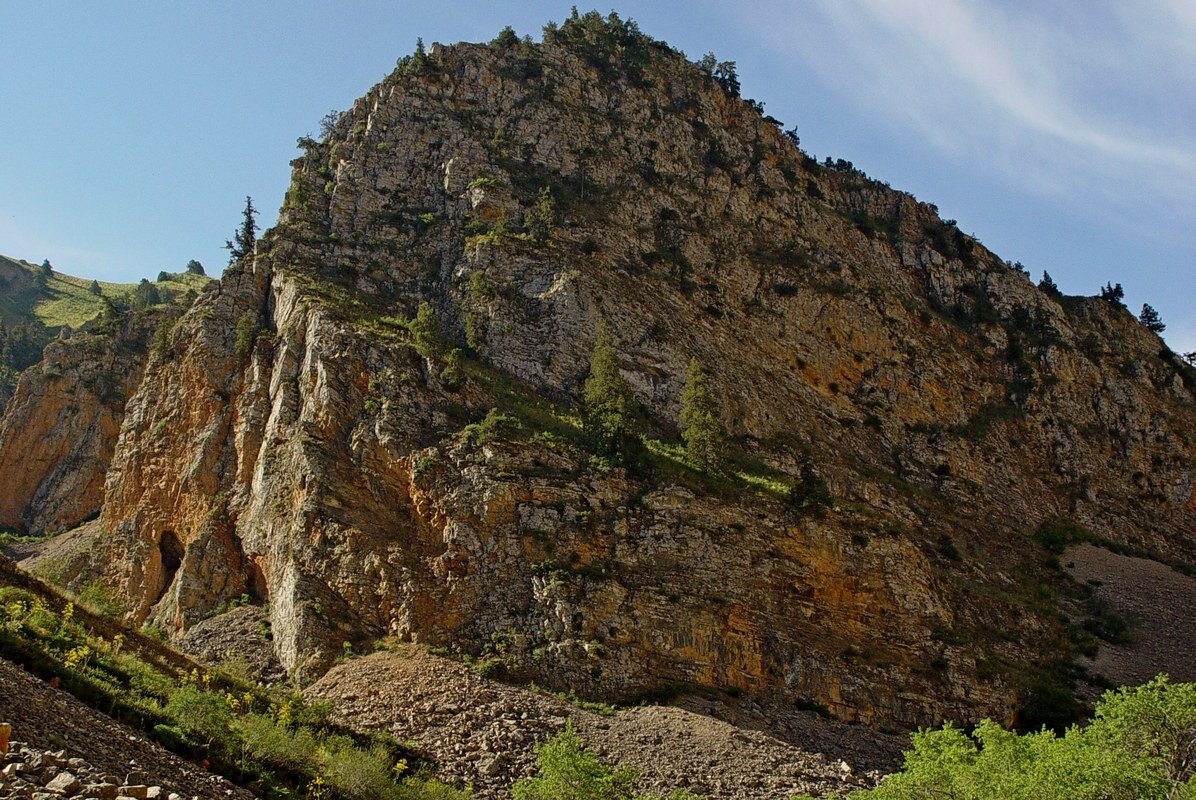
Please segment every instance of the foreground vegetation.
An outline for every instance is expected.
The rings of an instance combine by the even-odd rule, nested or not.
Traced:
[[[537,746],[537,775],[517,781],[512,788],[512,797],[516,800],[702,800],[697,796],[682,790],[677,790],[662,798],[658,795],[640,795],[633,793],[632,786],[639,775],[634,769],[625,766],[611,767],[601,764],[592,753],[584,749],[581,740],[570,724],[565,731]]]
[[[213,770],[267,798],[306,798],[358,800],[460,800],[470,795],[436,781],[414,756],[384,737],[354,734],[331,723],[327,705],[306,703],[299,693],[269,692],[222,672],[208,670],[161,645],[115,624],[69,599],[57,596],[26,579],[26,586],[0,586],[0,655],[45,679],[57,679],[59,686],[94,708],[134,726],[161,745],[188,759],[208,762]]]
[[[850,794],[850,800],[920,800],[939,797],[951,800],[1192,800],[1196,793],[1196,683],[1173,683],[1162,675],[1144,686],[1109,691],[1097,705],[1091,723],[1073,726],[1060,736],[1047,730],[1021,735],[1005,730],[992,721],[983,721],[970,734],[952,725],[915,734],[901,771],[885,778],[877,788]]]

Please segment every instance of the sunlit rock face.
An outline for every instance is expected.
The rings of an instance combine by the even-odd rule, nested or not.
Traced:
[[[340,653],[386,635],[498,656],[511,676],[606,699],[632,699],[697,686],[820,706],[836,717],[898,727],[988,716],[1010,721],[1071,651],[1047,554],[1034,535],[1054,520],[1176,562],[1193,563],[1193,376],[1123,309],[1098,299],[1054,297],[939,217],[934,208],[848,169],[814,164],[769,120],[668,47],[605,22],[547,44],[439,46],[385,78],[298,158],[280,221],[170,332],[168,354],[150,363],[120,415],[120,436],[107,468],[102,517],[104,572],[130,599],[130,616],[178,633],[242,594],[266,604],[279,660],[300,679],[320,674]],[[577,406],[598,321],[606,322],[653,444],[630,467],[593,460],[577,430]],[[735,458],[725,474],[702,474],[680,463],[673,446],[686,365],[695,357],[710,375]],[[784,499],[805,466],[825,478],[837,505],[816,514]],[[436,313],[443,344],[417,353],[405,324],[422,301]],[[473,427],[494,407],[514,420]]]

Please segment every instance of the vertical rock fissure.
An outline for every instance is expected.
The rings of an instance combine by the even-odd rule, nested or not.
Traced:
[[[159,544],[159,549],[162,566],[162,582],[158,593],[157,601],[163,597],[173,582],[174,578],[180,567],[184,553],[184,549],[177,535],[172,531],[163,531]]]

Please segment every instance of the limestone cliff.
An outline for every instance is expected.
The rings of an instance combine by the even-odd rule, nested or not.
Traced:
[[[302,677],[319,674],[341,650],[387,634],[494,656],[514,675],[604,698],[633,698],[695,685],[820,705],[839,718],[899,726],[992,715],[1006,720],[1064,686],[1051,666],[1075,649],[1035,532],[1052,521],[1182,564],[1194,565],[1192,375],[1122,308],[1099,299],[1050,295],[917,200],[848,169],[816,164],[752,106],[679,54],[620,23],[583,16],[545,41],[442,46],[408,60],[345,113],[324,141],[306,141],[277,227],[185,315],[129,400],[107,478],[102,516],[109,574],[132,599],[131,617],[183,630],[241,593],[268,602],[275,644],[283,666]],[[576,404],[599,319],[614,333],[622,370],[646,416],[649,450],[631,470],[592,459],[576,429]],[[708,370],[735,444],[730,476],[701,474],[678,462],[673,446],[684,369],[694,357]],[[837,506],[821,516],[801,512],[783,499],[806,463],[827,478]],[[468,354],[459,365],[441,348],[414,350],[406,322],[421,301],[432,304],[447,340]]]
[[[58,533],[98,515],[103,499],[105,474],[119,434],[124,404],[138,387],[154,326],[164,312],[147,317],[124,316],[105,320],[99,325],[48,345],[39,364],[22,372],[15,392],[0,418],[0,527],[38,534]]]

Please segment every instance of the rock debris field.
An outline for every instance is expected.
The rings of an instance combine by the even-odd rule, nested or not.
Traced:
[[[608,715],[581,709],[554,696],[484,679],[462,664],[430,654],[414,646],[401,646],[393,652],[383,652],[341,663],[308,689],[308,697],[331,700],[339,720],[354,727],[386,731],[399,740],[412,742],[439,764],[442,777],[458,784],[472,783],[478,798],[505,798],[512,782],[534,772],[534,744],[563,730],[569,718],[584,741],[605,763],[630,765],[640,772],[638,791],[664,793],[680,787],[713,800],[784,800],[803,792],[820,795],[872,785],[877,774],[859,774],[844,761],[804,750],[764,732],[739,728],[709,716],[673,706],[643,706],[624,709]]]

